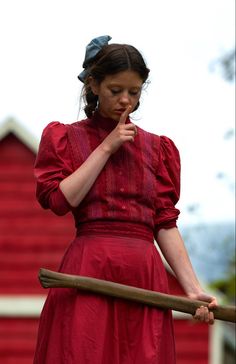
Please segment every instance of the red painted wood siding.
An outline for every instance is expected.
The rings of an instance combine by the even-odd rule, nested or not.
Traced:
[[[36,340],[36,336],[38,325],[38,320],[29,318],[0,318],[0,364],[32,364],[33,360],[34,353]]]
[[[34,294],[39,293],[44,294],[45,292],[40,286],[37,278],[39,267],[45,267],[56,270],[68,243],[74,234],[74,229],[72,218],[69,214],[65,217],[61,218],[55,216],[52,212],[42,209],[36,200],[35,195],[35,182],[33,174],[33,167],[35,159],[35,154],[11,133],[0,142],[0,253],[0,294]]]
[[[177,364],[209,364],[209,325],[202,323],[196,323],[191,320],[176,319],[174,322],[174,327],[176,347],[177,360]]]

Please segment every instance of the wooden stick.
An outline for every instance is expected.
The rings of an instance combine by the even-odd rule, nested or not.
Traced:
[[[120,284],[114,282],[88,277],[60,273],[41,268],[39,272],[39,278],[41,285],[45,288],[57,287],[74,288],[100,294],[124,299],[156,307],[162,309],[170,309],[181,312],[188,313],[193,315],[199,306],[208,306],[207,302],[197,300],[193,300],[183,297],[160,293],[153,291],[126,285]],[[215,319],[217,319],[225,321],[236,322],[236,306],[219,306],[213,310]]]

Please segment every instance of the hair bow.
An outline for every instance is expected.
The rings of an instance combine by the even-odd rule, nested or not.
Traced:
[[[86,47],[85,57],[82,67],[83,65],[84,70],[78,75],[78,79],[82,82],[84,82],[87,75],[88,74],[87,69],[93,59],[97,54],[103,47],[103,46],[108,44],[109,40],[113,39],[110,36],[106,35],[102,36],[100,36],[91,40],[91,41]]]

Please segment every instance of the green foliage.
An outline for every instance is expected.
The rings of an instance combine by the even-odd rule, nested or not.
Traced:
[[[223,293],[225,295],[227,303],[230,303],[235,305],[236,295],[236,274],[235,265],[236,261],[235,252],[230,262],[228,273],[226,277],[226,278],[215,281],[210,284],[210,285],[213,289],[217,289]]]
[[[222,72],[223,76],[226,80],[231,82],[235,80],[235,49],[233,49],[221,57],[219,61],[222,69]]]

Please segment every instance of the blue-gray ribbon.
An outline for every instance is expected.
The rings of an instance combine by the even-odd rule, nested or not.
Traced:
[[[108,44],[109,40],[113,39],[110,36],[106,35],[103,36],[100,36],[91,40],[91,41],[86,47],[85,58],[83,64],[83,66],[84,70],[78,75],[78,79],[82,82],[84,83],[86,76],[87,78],[88,73],[87,69],[93,59],[97,54],[103,47],[103,46]]]

